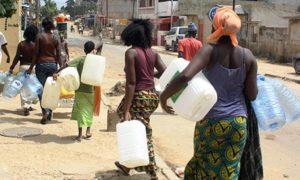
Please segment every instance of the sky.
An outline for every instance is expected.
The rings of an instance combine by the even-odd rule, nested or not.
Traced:
[[[59,10],[62,6],[66,6],[65,5],[66,0],[54,0],[56,3]]]

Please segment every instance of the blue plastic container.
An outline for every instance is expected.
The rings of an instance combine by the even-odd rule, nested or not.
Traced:
[[[0,84],[4,84],[5,82],[5,80],[7,76],[7,74],[1,71],[0,72]]]
[[[285,114],[283,109],[279,102],[278,96],[277,95],[270,81],[263,76],[262,75],[258,75],[257,77],[258,95],[255,101],[252,101],[252,106],[258,120],[259,126],[262,129],[266,131],[273,131],[278,129],[282,127],[286,122]]]
[[[281,81],[277,80],[270,79],[270,81],[274,88],[279,99],[279,102],[285,113],[286,121],[288,123],[290,123],[296,120],[300,119],[300,100],[290,91],[288,87],[284,85]]]
[[[42,85],[36,77],[35,73],[30,75],[25,75],[26,78],[25,79],[24,84],[21,90],[21,94],[24,99],[29,101],[33,101],[37,99],[38,95],[41,95],[43,90],[43,86]]]
[[[10,98],[16,97],[20,92],[22,87],[25,80],[25,73],[23,72],[19,72],[16,77],[12,80],[11,79],[11,74],[9,74],[9,75],[6,82],[5,83],[6,88],[4,88],[3,92],[3,96]]]

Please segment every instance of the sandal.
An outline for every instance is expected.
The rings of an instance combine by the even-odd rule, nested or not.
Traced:
[[[130,169],[129,169],[126,167],[122,165],[117,161],[114,163],[119,170],[120,170],[123,175],[128,176],[130,175],[129,172]]]
[[[175,169],[175,173],[179,178],[183,178],[184,176],[184,172],[185,168],[183,167],[181,168],[177,168]]]
[[[89,140],[92,138],[92,135],[85,135],[87,136],[83,137],[84,139]]]

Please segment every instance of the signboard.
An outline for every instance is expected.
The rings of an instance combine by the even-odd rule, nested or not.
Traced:
[[[220,8],[220,6],[218,5],[216,5],[212,7],[208,12],[208,16],[211,22],[212,20],[213,22],[213,19],[215,15],[218,8]]]

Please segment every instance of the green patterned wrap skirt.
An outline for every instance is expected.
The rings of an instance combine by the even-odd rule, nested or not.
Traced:
[[[205,119],[196,123],[194,135],[194,154],[192,158],[188,163],[185,169],[184,179],[189,180],[234,180],[238,179],[240,167],[240,161],[246,141],[247,133],[246,123],[247,119],[243,117],[227,117],[229,118],[215,119]]]

